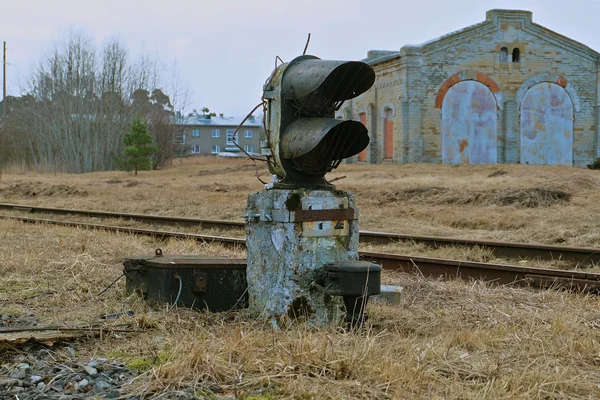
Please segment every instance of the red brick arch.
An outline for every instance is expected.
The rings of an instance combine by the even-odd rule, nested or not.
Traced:
[[[453,75],[444,82],[438,92],[435,102],[435,108],[441,109],[442,107],[443,101],[448,91],[451,87],[459,82],[466,80],[474,80],[483,84],[491,90],[495,97],[499,96],[500,88],[493,79],[481,72],[468,71],[459,73]]]

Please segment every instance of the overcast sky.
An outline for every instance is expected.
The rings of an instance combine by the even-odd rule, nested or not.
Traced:
[[[208,1],[174,0],[167,1],[143,0],[42,0],[16,1],[0,0],[2,4],[0,18],[0,41],[6,40],[8,49],[8,95],[18,95],[37,60],[61,35],[73,29],[82,29],[100,45],[109,38],[117,36],[133,55],[143,50],[171,66],[176,59],[184,80],[191,89],[191,108],[209,107],[214,112],[240,116],[245,115],[260,101],[262,85],[273,68],[276,54],[286,62],[302,53],[308,32],[312,35],[308,53],[327,59],[363,59],[369,49],[399,50],[404,44],[419,44],[447,33],[485,20],[485,11],[495,8],[532,10],[535,22],[600,51],[600,0],[500,0],[496,1],[454,0],[235,0]]]

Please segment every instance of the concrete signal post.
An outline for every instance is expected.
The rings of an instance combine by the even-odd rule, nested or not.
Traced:
[[[264,97],[268,103],[266,120],[267,140],[261,144],[262,154],[266,156],[273,181],[262,191],[249,196],[246,212],[248,294],[250,310],[266,317],[303,317],[316,326],[339,324],[345,317],[346,323],[356,326],[365,320],[364,306],[369,295],[379,293],[381,266],[358,261],[359,215],[352,193],[337,190],[325,179],[325,175],[339,165],[343,159],[357,154],[369,144],[368,131],[361,122],[335,119],[334,114],[344,101],[355,97],[368,90],[374,84],[375,74],[371,67],[361,62],[332,61],[306,55],[276,67],[264,87]]]

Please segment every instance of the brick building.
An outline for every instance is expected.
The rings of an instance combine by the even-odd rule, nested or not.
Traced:
[[[181,118],[178,124],[181,130],[181,134],[179,140],[185,149],[185,155],[204,155],[217,154],[222,152],[243,153],[235,144],[236,143],[248,153],[260,153],[260,141],[264,139],[264,131],[262,118],[253,116],[248,119],[238,131],[236,137],[232,136],[244,117],[226,117],[222,115],[216,116],[193,114],[185,118]]]
[[[371,136],[369,147],[350,161],[377,163],[385,161],[404,163],[425,162],[458,164],[517,163],[585,166],[600,156],[600,54],[582,44],[532,22],[532,12],[512,10],[491,10],[486,13],[486,20],[418,46],[404,46],[398,51],[369,51],[365,61],[373,67],[377,77],[374,86],[366,93],[345,103],[340,113],[344,118],[362,121],[369,129]]]

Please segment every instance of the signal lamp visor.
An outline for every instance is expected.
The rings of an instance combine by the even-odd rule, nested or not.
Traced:
[[[375,74],[372,68],[363,62],[351,61],[340,61],[320,60],[307,55],[308,59],[301,57],[291,62],[285,73],[284,86],[285,99],[293,104],[300,115],[316,115],[336,111],[345,100],[354,98],[368,90],[373,84],[375,80]]]
[[[296,172],[314,176],[322,176],[338,166],[342,160],[357,154],[366,148],[369,142],[368,130],[362,123],[355,121],[318,118],[301,118],[288,126],[281,140],[281,157],[286,160],[290,160]]]

